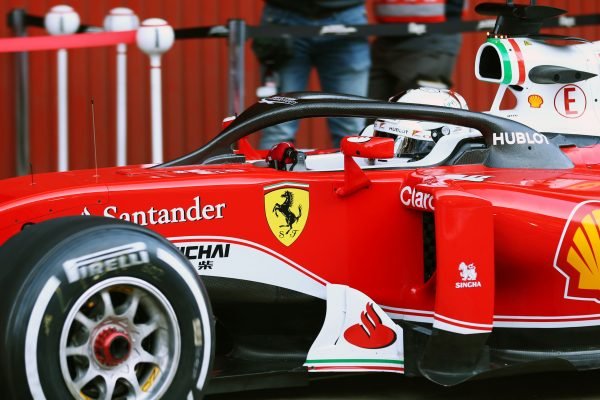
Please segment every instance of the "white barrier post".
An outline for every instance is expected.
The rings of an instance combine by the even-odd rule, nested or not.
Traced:
[[[58,119],[58,171],[64,171],[68,170],[68,70],[68,57],[66,48],[57,50],[57,89]],[[80,20],[79,16],[72,7],[65,5],[58,5],[51,8],[45,17],[44,22],[46,30],[52,35],[63,35],[75,33],[78,29],[80,24]]]
[[[163,19],[154,18],[143,21],[137,32],[136,40],[139,48],[150,57],[151,88],[152,140],[152,163],[163,163],[162,106],[161,57],[161,56],[173,46],[175,37],[173,28]]]
[[[116,134],[117,138],[116,143],[116,162],[117,166],[122,166],[127,164],[127,44],[117,44],[117,65],[116,116]],[[104,27],[105,31],[128,31],[138,29],[139,25],[139,18],[130,8],[118,7],[110,10],[109,14],[104,18]]]

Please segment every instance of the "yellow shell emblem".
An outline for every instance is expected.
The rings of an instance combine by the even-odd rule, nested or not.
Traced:
[[[528,97],[528,101],[531,107],[540,109],[544,102],[543,98],[539,95],[535,94],[537,95],[531,95]]]
[[[565,298],[576,300],[592,300],[600,304],[600,201],[593,200],[577,204],[564,228],[555,258],[555,267],[566,279]]]
[[[584,216],[572,239],[572,243],[568,251],[567,258],[568,264],[580,273],[578,287],[584,289],[600,290],[600,236],[599,232],[600,210],[596,210],[591,213]]]
[[[268,225],[276,238],[285,246],[289,246],[295,242],[300,236],[305,228],[310,206],[309,197],[308,185],[293,183],[284,183],[265,187],[265,213]]]

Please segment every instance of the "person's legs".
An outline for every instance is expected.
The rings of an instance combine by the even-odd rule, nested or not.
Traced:
[[[377,39],[371,46],[371,59],[372,63],[369,74],[368,89],[368,97],[374,99],[386,101],[393,95],[395,94],[393,89],[396,83],[395,77],[388,70],[387,59],[384,53],[378,52]],[[366,124],[370,125],[374,123],[375,119],[371,118],[366,119]]]
[[[394,86],[394,77],[388,73],[386,69],[374,59],[372,59],[373,64],[370,71],[368,89],[368,97],[371,98],[381,100],[388,100],[390,96],[390,88]]]
[[[414,89],[424,85],[432,84],[450,87],[452,86],[452,75],[456,59],[456,56],[450,54],[440,53],[435,54],[426,52],[417,52],[405,51],[402,55],[390,60],[387,64],[387,70],[389,74],[393,76],[393,83],[389,86],[390,96],[409,89]]]
[[[456,55],[460,47],[461,39],[460,35],[440,35],[434,34],[415,37],[380,37],[373,42],[371,50],[373,66],[372,71],[372,77],[373,83],[370,87],[370,97],[385,100],[404,91],[429,84],[439,87],[443,86],[452,87],[451,79],[456,59]],[[379,82],[381,76],[385,76],[390,80]]]
[[[372,62],[371,69],[369,76],[369,97],[379,100],[387,100],[398,93],[397,87],[405,85],[415,77],[416,73],[407,56],[407,53],[396,51],[393,46],[396,44],[394,38],[377,38],[371,45],[371,58]]]
[[[311,68],[311,66],[307,56],[298,51],[299,43],[295,43],[295,55],[293,59],[278,71],[279,75],[279,81],[278,92],[283,93],[301,91],[306,89]],[[284,141],[294,142],[299,121],[296,120],[266,128],[262,132],[259,147],[263,149],[269,149],[274,145]]]
[[[370,53],[368,40],[359,38],[346,38],[324,37],[315,39],[316,45],[312,54],[312,60],[318,71],[319,77],[323,91],[328,92],[350,94],[366,97],[370,64]],[[364,126],[364,118],[329,118],[328,122],[332,137],[332,145],[337,148],[343,136],[359,134]],[[337,23],[349,25],[358,24],[366,24],[366,15],[364,7],[356,7],[336,14],[329,20],[325,21],[328,25]]]
[[[302,91],[306,89],[311,68],[310,52],[312,44],[309,39],[295,39],[293,45],[294,56],[284,65],[277,71],[279,78],[278,93],[282,93],[298,91]],[[298,125],[298,121],[289,121],[291,122],[281,124],[264,129],[261,136],[259,147],[263,149],[269,149],[274,145],[285,141],[294,142],[296,132]],[[303,18],[290,12],[271,7],[267,5],[264,10],[262,20],[262,24],[294,25],[300,25],[304,24]]]

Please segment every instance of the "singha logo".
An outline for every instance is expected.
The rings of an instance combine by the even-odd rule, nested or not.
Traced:
[[[466,263],[462,262],[461,262],[459,266],[460,275],[463,281],[473,281],[477,279],[477,274],[475,265],[472,263],[467,265]]]
[[[481,282],[477,280],[477,276],[476,267],[473,263],[467,265],[465,262],[461,262],[458,268],[462,282],[456,282],[455,286],[457,289],[464,288],[469,288],[482,287]]]
[[[281,228],[286,227],[289,229],[284,234],[289,234],[292,230],[295,223],[301,218],[302,214],[302,205],[298,205],[298,213],[297,217],[292,211],[291,208],[294,203],[294,196],[292,192],[287,190],[281,195],[285,200],[282,204],[276,203],[272,210],[276,217],[279,217],[279,213],[284,215],[286,224],[278,226]]]

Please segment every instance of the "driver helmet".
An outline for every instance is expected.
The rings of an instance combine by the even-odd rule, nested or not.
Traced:
[[[408,157],[412,160],[418,160],[426,156],[430,152],[441,137],[455,133],[469,132],[470,129],[459,126],[435,122],[407,120],[383,119],[377,119],[374,123],[374,137],[387,137],[395,139],[394,151],[396,157]],[[421,87],[421,88],[408,90],[390,98],[389,102],[408,103],[439,106],[468,110],[468,106],[464,98],[459,94],[451,90]]]

